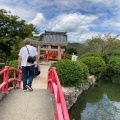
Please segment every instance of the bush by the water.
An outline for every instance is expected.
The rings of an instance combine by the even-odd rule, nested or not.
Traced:
[[[79,57],[79,59],[87,57],[92,57],[90,56],[99,57],[101,56],[95,53],[89,52],[88,52],[84,54]]]
[[[82,63],[76,62],[77,61],[65,60],[58,60],[56,64],[57,73],[60,80],[62,86],[79,86],[80,84],[81,83],[86,82],[88,77],[88,70],[86,66]]]
[[[90,56],[88,57],[83,57],[80,59],[78,60],[81,62],[85,64],[88,68],[90,74],[93,75],[94,75],[98,78],[100,78],[102,74],[105,70],[106,69],[106,65],[104,61],[101,57]]]
[[[106,73],[108,77],[109,75],[109,79],[114,83],[119,83],[120,85],[120,56],[111,56],[108,62],[108,65]]]
[[[120,56],[120,50],[111,50],[113,51],[108,51],[103,54],[105,55],[102,55],[102,57],[107,64],[108,62],[112,55],[113,56]]]

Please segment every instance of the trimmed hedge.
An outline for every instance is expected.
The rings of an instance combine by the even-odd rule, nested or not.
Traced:
[[[90,74],[93,75],[94,75],[98,78],[100,78],[102,73],[105,71],[106,67],[106,65],[104,61],[101,57],[97,57],[92,56],[88,57],[84,57],[78,60],[81,62],[85,64],[88,68]]]
[[[10,57],[9,55],[7,59],[10,61],[12,61],[13,59],[13,61],[18,59],[18,54],[19,52],[18,51],[14,51],[13,53],[12,51]]]
[[[79,86],[80,84],[81,83],[86,82],[88,77],[88,70],[86,66],[82,63],[76,62],[77,61],[65,60],[58,60],[56,64],[56,68],[58,76],[60,80],[62,86]]]
[[[12,67],[17,68],[18,66],[18,60],[13,60],[9,62],[9,66]],[[13,73],[15,72],[11,71],[10,72],[10,77],[14,77],[14,74]]]
[[[12,60],[9,62],[9,66],[12,67],[17,68],[18,66],[18,60]]]
[[[68,54],[66,54],[65,57],[65,59],[71,60],[72,59],[72,55]]]
[[[91,57],[92,56],[97,57],[101,57],[101,56],[95,53],[88,52],[84,54],[82,55],[81,55],[79,59],[87,57]]]
[[[119,83],[120,85],[120,56],[112,56],[111,58],[110,56],[110,60],[109,58],[107,69],[106,74],[113,83]]]
[[[114,73],[120,73],[120,56],[115,56],[111,57],[108,63],[108,67],[112,69]]]
[[[102,57],[107,64],[108,62],[112,55],[113,56],[120,56],[120,50],[111,50],[113,51],[108,51],[105,53],[104,54]]]

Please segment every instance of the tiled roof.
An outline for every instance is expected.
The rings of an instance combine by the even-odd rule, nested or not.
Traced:
[[[43,33],[42,41],[45,43],[67,43],[67,37],[66,32],[57,32],[45,31],[44,35]]]

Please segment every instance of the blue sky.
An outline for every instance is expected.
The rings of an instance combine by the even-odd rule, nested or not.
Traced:
[[[22,19],[26,20],[27,23],[33,23],[41,33],[45,31],[58,31],[67,32],[69,42],[83,42],[99,34],[103,35],[104,34],[111,32],[113,36],[120,34],[120,0],[18,0],[0,0],[0,8],[3,8],[12,12],[13,15],[17,15],[18,16]]]

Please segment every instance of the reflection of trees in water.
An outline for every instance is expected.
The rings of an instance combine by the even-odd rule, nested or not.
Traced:
[[[114,102],[110,101],[105,93],[104,95],[103,93],[103,99],[99,101],[99,102],[94,105],[89,103],[87,105],[87,109],[84,111],[83,112],[84,116],[86,113],[86,117],[87,115],[90,120],[91,118],[91,116],[93,120],[117,120],[115,118],[119,113],[120,115],[120,111],[114,104]]]
[[[70,114],[71,120],[74,118],[76,120],[120,120],[120,88],[118,84],[113,84],[108,82],[104,82],[102,81],[98,83],[97,84],[97,85],[90,89],[89,90],[84,96],[77,101],[77,103],[70,112]]]

